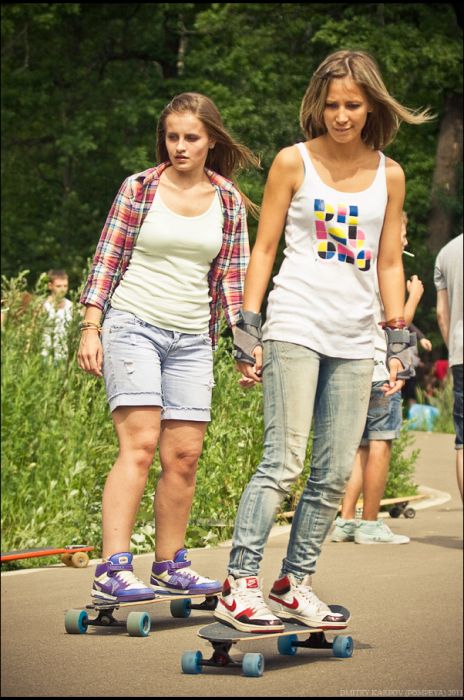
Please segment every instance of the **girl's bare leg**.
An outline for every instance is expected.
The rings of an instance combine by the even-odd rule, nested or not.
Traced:
[[[157,445],[160,431],[160,407],[120,407],[114,410],[112,415],[119,442],[119,455],[108,476],[104,487],[102,507],[103,529],[103,558],[107,558],[118,552],[130,551],[130,541],[135,521]]]

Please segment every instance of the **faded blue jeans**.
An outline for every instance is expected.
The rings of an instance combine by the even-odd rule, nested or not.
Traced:
[[[236,520],[228,572],[236,578],[258,574],[263,552],[279,506],[303,470],[312,419],[314,413],[313,444],[310,474],[293,519],[286,557],[283,561],[280,576],[291,573],[299,580],[314,572],[321,547],[333,521],[344,493],[345,485],[350,475],[366,421],[373,371],[373,359],[354,360],[331,358],[300,345],[272,340],[264,342],[263,388],[264,418],[264,457],[241,497]]]

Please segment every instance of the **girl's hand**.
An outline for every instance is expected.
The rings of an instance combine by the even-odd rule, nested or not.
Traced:
[[[245,389],[249,389],[254,387],[256,383],[253,379],[246,377],[242,376],[239,380],[239,382],[238,382],[241,387]]]
[[[236,370],[242,374],[242,379],[250,380],[254,383],[262,383],[262,378],[263,350],[259,345],[253,352],[253,355],[255,359],[255,366],[245,362],[236,362]],[[240,379],[240,385],[245,386]]]
[[[430,340],[426,338],[422,338],[419,342],[419,343],[423,349],[429,352],[432,350],[432,344]]]
[[[408,294],[418,301],[420,300],[424,292],[424,287],[422,282],[417,275],[412,275],[409,281],[408,279],[406,284],[407,286],[407,290]]]
[[[390,369],[390,373],[389,382],[382,386],[382,390],[387,398],[388,397],[393,395],[402,389],[405,384],[405,380],[401,379],[397,379],[396,374],[403,369],[401,362],[395,358],[391,358],[389,365]]]
[[[84,371],[98,377],[102,377],[103,350],[99,334],[95,329],[90,329],[81,331],[81,336],[79,348],[77,354],[77,358],[78,366]]]

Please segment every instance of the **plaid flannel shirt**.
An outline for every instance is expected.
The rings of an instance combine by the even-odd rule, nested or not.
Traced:
[[[162,172],[171,164],[167,161],[158,166],[130,176],[123,182],[110,210],[99,240],[90,273],[80,298],[81,304],[96,306],[105,314],[109,306],[112,295],[120,282],[129,263],[140,228],[152,204]],[[242,303],[244,280],[249,258],[249,246],[246,211],[242,198],[231,181],[207,168],[206,173],[219,194],[224,218],[222,248],[212,263],[208,277],[209,291],[211,297],[209,333],[212,340],[213,348],[217,347],[219,331],[221,304],[229,327],[235,325]]]

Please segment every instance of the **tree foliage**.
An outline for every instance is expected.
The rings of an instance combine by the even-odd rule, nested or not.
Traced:
[[[263,171],[244,173],[239,184],[259,203],[267,170],[277,150],[302,138],[298,123],[299,105],[312,72],[327,54],[340,48],[360,48],[375,55],[389,89],[402,103],[413,108],[428,106],[438,115],[433,124],[419,127],[404,126],[387,154],[399,161],[405,170],[408,184],[406,205],[410,218],[409,239],[416,256],[414,273],[419,264],[431,279],[432,253],[428,246],[428,218],[439,128],[449,94],[462,96],[461,57],[462,34],[452,4],[380,3],[151,3],[113,4],[15,3],[2,5],[2,150],[3,218],[2,263],[4,275],[14,277],[22,268],[31,270],[31,282],[52,265],[67,268],[75,285],[94,251],[105,216],[121,181],[129,174],[154,164],[155,126],[160,110],[175,94],[188,89],[206,93],[218,104],[228,130],[262,156]],[[462,213],[458,197],[447,203],[458,234]]]

